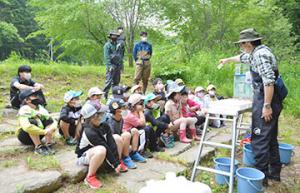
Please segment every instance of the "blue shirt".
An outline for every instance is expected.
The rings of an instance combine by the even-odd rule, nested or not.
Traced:
[[[134,46],[133,53],[133,57],[136,62],[138,59],[143,60],[149,60],[151,58],[152,54],[152,46],[149,42],[141,41],[137,43]]]

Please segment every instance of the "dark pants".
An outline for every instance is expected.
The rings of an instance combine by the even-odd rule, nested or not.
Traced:
[[[282,103],[279,98],[275,88],[274,93],[271,105],[273,113],[271,121],[267,122],[262,118],[261,119],[264,100],[264,87],[262,82],[256,81],[255,83],[255,77],[253,84],[254,90],[253,102],[252,119],[252,126],[251,143],[255,159],[256,160],[255,167],[263,172],[267,175],[276,176],[280,176],[281,167],[278,144],[277,138],[278,134],[278,121],[280,113],[282,109]]]
[[[110,88],[114,86],[118,86],[120,82],[121,76],[121,66],[119,65],[115,65],[112,69],[108,67],[106,67],[106,78],[105,85],[103,90],[105,93],[105,99],[106,97],[107,99]]]
[[[69,135],[73,137],[74,138],[75,137],[76,129],[76,125],[74,124],[69,124],[69,130],[68,128]],[[63,131],[60,129],[62,128],[59,128],[59,132],[61,136],[65,136],[63,134]]]
[[[163,115],[158,118],[158,120],[161,122],[165,122],[163,123],[169,124],[171,122],[169,116],[165,114],[163,114]],[[166,129],[164,126],[160,125],[157,127],[156,134],[156,136],[158,137],[162,136],[161,135]]]
[[[19,93],[15,95],[11,100],[11,104],[14,109],[19,109],[22,101],[20,101],[19,97]],[[41,100],[42,104],[42,106],[46,106],[47,105],[45,97],[42,90],[40,90],[35,93],[37,93],[37,97]]]
[[[146,143],[145,148],[148,147],[150,147],[148,148],[152,151],[156,149],[157,147],[157,139],[154,129],[153,131],[153,127],[149,126],[146,126],[142,128],[145,132]]]
[[[34,144],[29,134],[30,133],[28,133],[22,129],[21,128],[20,132],[17,137],[18,137],[18,139],[22,144],[27,145],[34,145]],[[53,122],[53,120],[51,119],[43,121],[42,122],[42,123],[44,127],[44,128],[52,124]],[[29,122],[34,125],[38,126],[37,121],[34,119],[29,119]],[[43,135],[39,135],[40,139],[41,139],[45,136]]]

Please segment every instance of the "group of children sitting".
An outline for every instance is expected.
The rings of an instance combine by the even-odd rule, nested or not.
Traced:
[[[71,90],[65,93],[64,98],[65,105],[61,109],[60,115],[57,121],[51,117],[45,107],[45,101],[41,100],[39,93],[36,89],[30,87],[23,89],[18,93],[21,106],[18,113],[19,127],[17,133],[17,137],[23,144],[35,146],[34,152],[43,155],[47,155],[54,154],[52,138],[57,128],[64,139],[67,145],[76,145],[75,153],[78,155],[78,165],[88,165],[88,173],[84,181],[92,188],[99,189],[102,185],[96,176],[96,172],[100,167],[111,168],[117,173],[123,172],[137,168],[135,162],[145,163],[147,158],[153,157],[152,152],[163,152],[164,148],[170,148],[174,147],[174,141],[178,140],[183,143],[190,143],[192,140],[201,141],[197,134],[201,134],[199,130],[205,119],[206,108],[208,108],[210,101],[217,100],[216,93],[216,89],[213,85],[209,85],[207,89],[208,95],[203,87],[196,87],[195,92],[189,91],[180,78],[175,81],[168,81],[165,86],[160,78],[156,78],[153,82],[154,91],[146,95],[142,95],[142,86],[136,85],[131,88],[126,86],[117,86],[113,87],[111,98],[108,99],[107,104],[103,104],[101,100],[104,92],[97,87],[90,88],[87,94],[87,98],[83,104],[81,103],[82,91],[75,91]],[[32,73],[28,69],[26,73]]]

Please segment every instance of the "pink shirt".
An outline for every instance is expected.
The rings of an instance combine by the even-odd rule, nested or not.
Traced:
[[[189,108],[194,107],[196,107],[196,110],[200,110],[200,105],[194,101],[190,99],[189,100],[188,98],[187,103],[186,105],[182,105],[182,108],[181,109],[183,117],[195,117],[196,115],[196,113],[194,112],[189,110]]]
[[[134,114],[131,112],[129,112],[124,118],[123,131],[123,132],[126,131],[130,131],[130,129],[139,127],[140,125],[140,121],[139,117],[138,117]]]

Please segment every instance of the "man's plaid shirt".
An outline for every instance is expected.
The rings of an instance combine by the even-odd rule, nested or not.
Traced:
[[[275,81],[275,70],[278,70],[277,60],[271,51],[271,49],[264,45],[260,45],[255,48],[250,54],[244,53],[243,52],[240,56],[240,61],[243,63],[250,65],[250,66],[252,70],[260,75],[262,79],[265,86],[270,85],[274,85]]]

